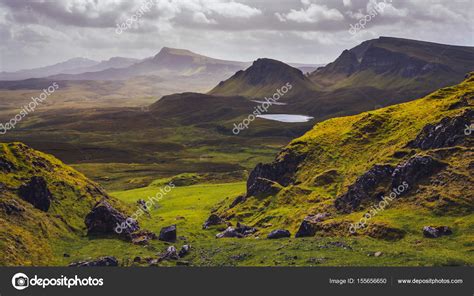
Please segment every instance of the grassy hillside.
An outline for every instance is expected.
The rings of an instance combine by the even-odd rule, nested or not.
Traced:
[[[381,229],[389,231],[393,228],[404,233],[407,240],[419,240],[423,238],[422,227],[428,225],[448,225],[454,229],[454,235],[444,238],[447,247],[464,253],[473,262],[474,215],[473,156],[472,136],[464,135],[465,126],[461,125],[455,132],[456,139],[463,139],[462,143],[436,148],[421,149],[410,144],[428,125],[438,126],[442,120],[461,117],[473,121],[472,109],[474,96],[474,75],[457,86],[444,88],[422,99],[353,116],[336,118],[319,123],[303,136],[294,140],[278,154],[274,162],[256,166],[247,184],[248,188],[259,188],[249,194],[245,201],[229,209],[230,200],[220,208],[220,215],[232,221],[242,221],[247,224],[261,228],[261,234],[266,234],[276,228],[287,228],[294,235],[306,215],[325,213],[329,216],[320,225],[316,236],[327,236],[351,237],[348,226],[359,221],[371,206],[379,202],[381,194],[389,195],[391,187],[383,182],[371,192],[367,192],[368,197],[350,211],[341,211],[335,200],[340,199],[359,178],[376,166],[388,165],[394,167],[401,166],[414,157],[429,156],[433,163],[440,163],[441,169],[428,169],[425,177],[406,179],[411,188],[406,194],[392,202],[389,207],[371,219],[368,228],[358,232],[355,236],[371,236]],[[381,233],[380,238],[387,238]]]
[[[54,253],[55,241],[73,240],[85,235],[85,229],[84,218],[90,211],[96,202],[104,198],[117,208],[124,208],[119,202],[108,196],[99,185],[87,179],[84,175],[65,165],[54,157],[32,149],[21,143],[14,143],[4,144],[0,143],[0,254],[0,265],[48,265],[57,262]],[[34,178],[39,178],[45,181],[45,188],[41,184],[41,180],[28,189],[37,193],[48,190],[52,195],[49,207],[46,211],[20,197],[22,188]]]

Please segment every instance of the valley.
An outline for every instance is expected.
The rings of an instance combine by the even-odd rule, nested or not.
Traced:
[[[474,264],[473,138],[463,131],[473,122],[474,78],[474,48],[439,44],[381,36],[345,51],[333,62],[307,73],[277,60],[262,58],[250,63],[219,60],[178,49],[164,47],[156,56],[139,60],[120,60],[120,68],[105,68],[100,64],[83,61],[91,72],[83,72],[59,65],[48,69],[50,76],[22,80],[24,72],[14,74],[19,80],[0,81],[0,120],[5,122],[43,88],[58,80],[59,89],[14,129],[0,136],[0,209],[1,265],[31,265],[62,266],[112,255],[121,266],[460,266]],[[171,182],[174,186],[170,192],[138,218],[129,233],[122,235],[115,233],[111,221],[119,223],[127,220],[151,196]],[[348,230],[403,181],[408,183],[407,191],[375,214],[354,234]],[[284,85],[292,85],[290,90],[237,135],[233,131],[234,125],[245,120]],[[176,224],[175,240],[157,239],[163,229]],[[166,250],[171,246],[179,248],[190,244],[191,250],[178,258]],[[274,231],[283,237],[271,238]]]

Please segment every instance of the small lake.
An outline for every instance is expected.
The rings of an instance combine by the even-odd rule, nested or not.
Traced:
[[[284,114],[265,114],[263,115],[258,115],[255,117],[271,120],[282,122],[290,123],[307,122],[314,118],[313,117],[304,115]]]

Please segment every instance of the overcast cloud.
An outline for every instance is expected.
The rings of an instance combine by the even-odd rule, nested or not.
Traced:
[[[62,0],[52,1],[0,0],[0,71],[10,71],[47,65],[63,61],[75,57],[83,57],[100,60],[116,56],[143,58],[154,55],[164,46],[188,49],[208,56],[230,60],[251,61],[261,57],[275,58],[287,62],[316,63],[327,63],[337,57],[343,49],[350,48],[365,40],[385,36],[390,36],[469,46],[474,44],[474,27],[472,17],[474,10],[474,0],[386,0],[385,9],[368,23],[365,29],[354,36],[349,33],[350,24],[354,24],[381,0],[158,0],[150,0],[153,4],[132,27],[121,34],[116,33],[117,24],[123,23],[141,8],[147,0],[137,1],[102,0]]]

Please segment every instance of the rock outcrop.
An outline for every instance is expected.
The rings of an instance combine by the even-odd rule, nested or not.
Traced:
[[[247,197],[252,196],[266,196],[275,194],[279,191],[278,186],[288,186],[293,180],[299,164],[305,159],[306,155],[298,155],[289,149],[284,149],[279,155],[275,161],[269,164],[258,164],[250,174],[247,183]]]
[[[331,215],[328,213],[318,213],[320,214],[306,216],[300,225],[299,229],[295,235],[295,237],[307,237],[314,236],[317,230],[317,225],[318,223],[323,221]]]
[[[375,199],[382,193],[395,189],[403,187],[403,191],[398,191],[400,195],[406,193],[422,180],[435,174],[446,165],[430,156],[425,156],[415,155],[406,161],[401,163],[394,168],[389,165],[376,165],[357,179],[354,184],[350,185],[347,192],[336,199],[334,203],[336,209],[343,213],[349,213],[357,209],[364,200]]]
[[[347,192],[335,200],[335,206],[339,211],[347,213],[352,211],[358,208],[362,201],[366,200],[371,198],[375,192],[376,189],[383,183],[389,181],[394,169],[391,165],[375,165],[369,170],[357,179],[354,184],[349,187]]]
[[[456,146],[465,142],[467,136],[465,132],[466,127],[469,127],[474,117],[474,111],[469,110],[456,117],[447,117],[442,119],[439,123],[426,125],[418,135],[415,140],[409,142],[407,146],[411,148],[416,148],[424,150],[439,148]]]
[[[21,185],[18,190],[19,196],[24,200],[28,202],[38,209],[42,211],[47,212],[49,209],[51,203],[52,195],[48,187],[46,180],[42,177],[35,176],[30,179],[28,183]]]
[[[435,159],[430,156],[414,156],[405,162],[397,166],[394,170],[392,176],[392,187],[396,188],[402,184],[403,182],[407,182],[409,184],[415,184],[422,180],[422,179],[433,175],[445,166],[445,164]]]
[[[138,222],[130,218],[128,218],[122,213],[117,210],[109,204],[106,200],[102,200],[97,203],[93,208],[91,212],[85,217],[85,223],[89,234],[115,234],[128,236],[135,231],[139,230]]]

